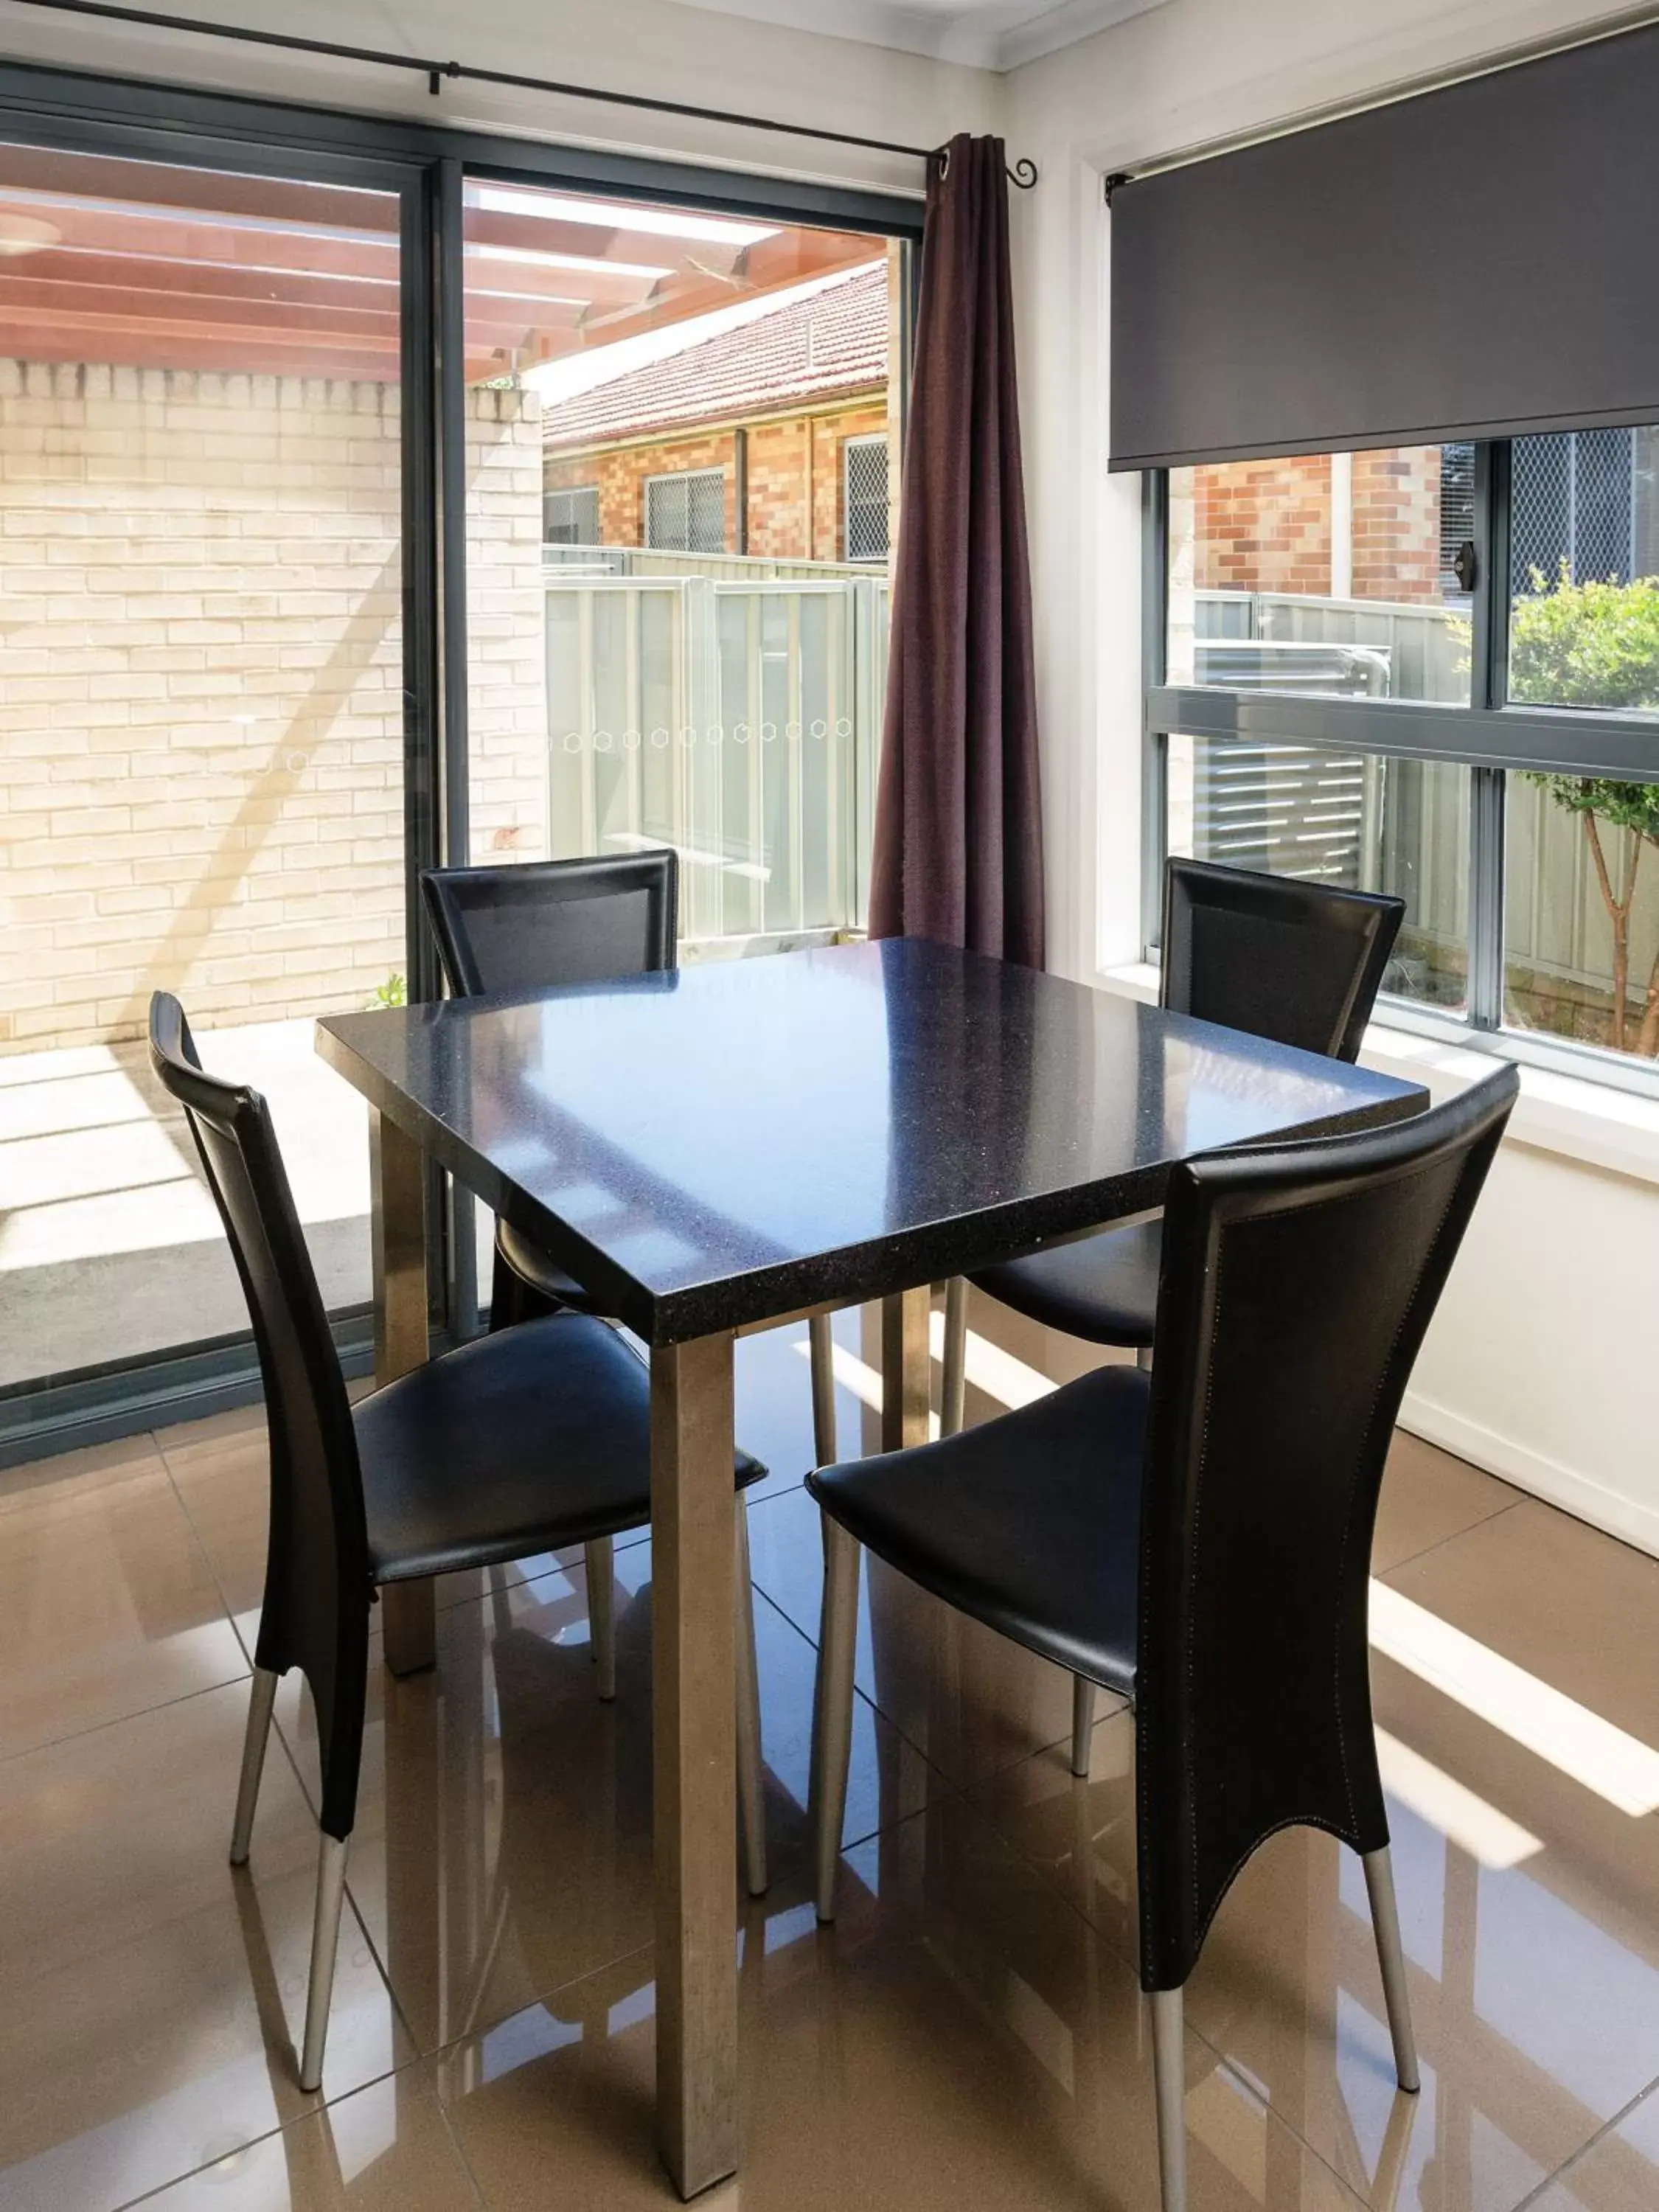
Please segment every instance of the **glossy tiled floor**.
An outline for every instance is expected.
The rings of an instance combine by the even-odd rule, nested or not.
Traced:
[[[306,2098],[293,2085],[313,1872],[314,1745],[307,1707],[285,1684],[250,1869],[234,1876],[224,1861],[263,1553],[264,1434],[257,1416],[235,1414],[0,1479],[0,2212],[101,2212],[143,2199],[170,2212],[544,2207],[611,2212],[673,2202],[652,2151],[648,1540],[619,1552],[619,1698],[594,1699],[580,1559],[544,1559],[445,1587],[437,1674],[397,1685],[377,1668],[324,2092]],[[1419,2100],[1395,2096],[1362,1881],[1327,1837],[1291,1832],[1259,1854],[1225,1905],[1188,1993],[1188,2101],[1195,2212],[1652,2212],[1659,2192],[1659,1566],[1403,1436],[1392,1460],[1376,1542],[1374,1676],[1425,2082]],[[1086,1782],[1068,1774],[1065,1679],[877,1569],[867,1587],[840,1921],[818,1931],[805,1888],[805,1790],[819,1566],[815,1512],[799,1485],[809,1453],[806,1365],[798,1331],[740,1346],[740,1429],[774,1473],[750,1504],[774,1886],[740,1915],[744,2170],[707,2201],[750,2212],[1149,2212],[1157,2203],[1148,2040],[1133,1973],[1132,1726],[1103,1708]],[[1017,1396],[1078,1355],[1016,1330],[970,1370]],[[858,1316],[843,1323],[842,1449],[862,1448],[871,1383]]]

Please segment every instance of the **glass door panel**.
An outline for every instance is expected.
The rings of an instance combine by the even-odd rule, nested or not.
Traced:
[[[399,993],[404,963],[398,195],[392,192],[15,145],[0,148],[0,872],[9,951],[0,987],[0,1390],[245,1331],[246,1310],[185,1128],[151,1079],[143,1039],[151,991],[179,994],[208,1066],[249,1081],[270,1097],[326,1299],[338,1308],[369,1295],[363,1104],[313,1054],[312,1018]]]
[[[886,652],[889,554],[896,491],[899,246],[878,237],[473,180],[465,185],[470,835],[475,863],[675,846],[680,854],[683,957],[861,926]]]

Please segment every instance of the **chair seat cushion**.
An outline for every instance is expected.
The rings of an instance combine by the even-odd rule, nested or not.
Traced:
[[[1021,1409],[939,1442],[809,1474],[806,1485],[827,1512],[881,1559],[950,1604],[1078,1674],[1127,1695],[1133,1692],[1136,1665],[1141,1475],[1151,1378],[1136,1369],[1116,1365],[1097,1370]]]
[[[1138,1348],[1153,1344],[1162,1251],[1161,1221],[1152,1221],[1109,1231],[975,1273],[971,1279],[976,1286],[1039,1323],[1097,1344]]]
[[[506,1221],[498,1218],[496,1229],[496,1249],[514,1273],[534,1291],[568,1307],[584,1312],[595,1310],[588,1291],[555,1263],[531,1238]]]
[[[650,1383],[647,1365],[615,1329],[588,1316],[555,1315],[480,1338],[421,1366],[355,1405],[354,1417],[363,1480],[371,1568],[378,1583],[510,1560],[647,1524],[650,1510]],[[765,1474],[760,1463],[739,1451],[735,1461],[735,1482],[744,1487]]]

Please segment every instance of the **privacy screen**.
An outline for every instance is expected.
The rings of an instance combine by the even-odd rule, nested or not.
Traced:
[[[1659,27],[1646,27],[1118,186],[1112,201],[1111,467],[1121,470],[1200,460],[1435,442],[1540,429],[1659,421]]]

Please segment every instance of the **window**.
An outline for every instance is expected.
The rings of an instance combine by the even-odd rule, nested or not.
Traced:
[[[1347,889],[1380,891],[1404,897],[1407,912],[1382,987],[1391,997],[1461,1012],[1467,1001],[1468,772],[1455,764],[1389,758],[1337,744],[1312,748],[1259,736],[1246,739],[1176,733],[1168,744],[1168,851],[1175,854]]]
[[[846,438],[842,446],[843,468],[844,558],[849,562],[884,562],[888,556],[890,538],[889,472],[889,441],[885,433]]]
[[[599,488],[596,484],[549,489],[544,495],[544,542],[558,545],[597,545],[599,541]]]
[[[1433,447],[1198,465],[1170,472],[1169,652],[1171,681],[1345,696],[1468,702],[1468,597],[1452,567],[1471,526],[1468,448]]]
[[[649,550],[719,554],[726,550],[726,477],[724,470],[715,469],[648,477],[645,483],[645,544]]]
[[[1509,1053],[1644,1089],[1659,1085],[1659,428],[1639,426],[1417,448],[1200,465],[1154,473],[1146,508],[1165,600],[1155,615],[1147,706],[1150,849],[1401,894],[1408,914],[1382,988],[1398,1017],[1415,1025],[1484,1033]],[[1146,902],[1149,945],[1158,926],[1157,870]]]

